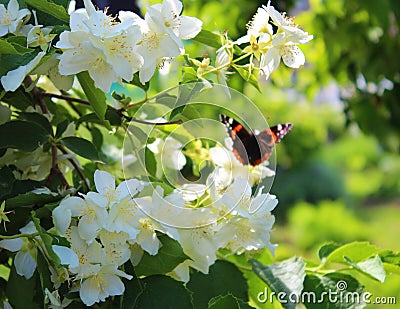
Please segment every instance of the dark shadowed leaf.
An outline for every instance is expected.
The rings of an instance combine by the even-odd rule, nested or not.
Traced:
[[[25,152],[30,152],[34,150],[42,145],[47,141],[49,137],[49,133],[41,126],[35,123],[26,121],[14,120],[0,125],[0,148],[11,148],[18,149]]]
[[[173,270],[177,266],[188,258],[184,253],[180,244],[176,241],[165,235],[161,235],[159,238],[162,244],[162,245],[157,254],[158,255],[152,256],[146,253],[145,252],[139,264],[135,268],[136,272],[138,276],[143,275],[147,276],[157,274],[165,274]]]
[[[170,277],[158,275],[154,275],[145,278],[141,280],[144,288],[142,294],[137,298],[136,308],[143,308],[162,309],[166,308],[185,309],[193,308],[190,292],[183,286],[183,283],[176,281]]]
[[[304,282],[304,288],[300,300],[309,309],[347,309],[345,308],[358,309],[365,308],[366,305],[362,298],[363,287],[356,279],[349,275],[340,273],[333,273],[323,276],[307,275]]]
[[[225,308],[234,309],[249,309],[254,308],[242,300],[241,300],[230,294],[227,295],[221,296],[219,296],[214,298],[210,300],[210,301],[207,308],[210,309],[227,309]]]
[[[321,246],[318,252],[318,257],[319,255],[320,260],[324,260],[328,255],[341,246],[340,244],[335,243],[331,242],[333,243],[328,243]]]
[[[99,155],[97,150],[95,146],[89,141],[79,137],[72,136],[68,137],[65,137],[60,140],[62,144],[78,155],[90,160],[99,161]]]
[[[206,308],[210,300],[220,295],[226,295],[229,293],[240,299],[247,301],[248,299],[247,289],[248,289],[247,283],[241,271],[232,263],[224,261],[218,261],[212,266],[211,266],[208,275],[198,272],[191,274],[190,280],[187,285],[188,289],[193,292],[193,299],[195,308]]]

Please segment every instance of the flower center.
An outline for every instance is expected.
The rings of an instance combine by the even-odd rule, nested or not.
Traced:
[[[11,25],[11,24],[13,20],[8,11],[6,11],[6,13],[2,15],[0,15],[0,19],[2,24],[5,25]]]
[[[160,38],[158,34],[153,31],[150,31],[144,34],[143,35],[141,43],[149,50],[151,50],[158,49],[160,44]]]

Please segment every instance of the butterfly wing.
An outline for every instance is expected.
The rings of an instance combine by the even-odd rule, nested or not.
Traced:
[[[250,133],[245,129],[241,123],[232,118],[222,114],[220,114],[220,118],[221,122],[225,125],[228,135],[232,139],[233,143],[232,149],[233,153],[240,163],[244,165],[249,164],[249,158],[247,152],[248,146],[251,140],[254,139],[254,135]]]
[[[252,165],[257,165],[268,159],[272,153],[273,148],[276,144],[280,142],[283,137],[291,130],[293,124],[288,123],[284,124],[279,124],[266,129],[260,132],[259,134],[255,135],[255,137],[258,143],[260,151],[260,155],[258,159],[253,162]]]
[[[228,134],[232,139],[233,143],[233,152],[236,158],[244,165],[250,164],[255,166],[260,164],[269,158],[272,153],[273,147],[292,129],[292,124],[288,123],[284,124],[279,124],[266,129],[256,134],[249,132],[238,122],[232,118],[221,114],[220,117],[222,123],[226,126]]]

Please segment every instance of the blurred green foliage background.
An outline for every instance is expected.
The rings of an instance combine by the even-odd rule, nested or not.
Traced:
[[[312,260],[316,258],[316,248],[328,241],[343,243],[358,240],[367,240],[383,249],[400,250],[400,90],[400,2],[396,0],[304,0],[280,1],[276,0],[271,3],[280,10],[296,16],[294,21],[315,37],[313,41],[301,47],[306,56],[306,65],[297,71],[289,70],[282,65],[272,75],[270,80],[261,82],[262,94],[233,74],[228,82],[231,87],[242,90],[262,111],[271,125],[281,122],[290,122],[294,124],[294,128],[277,148],[278,171],[271,192],[278,195],[280,202],[275,214],[278,220],[271,239],[280,245],[276,252],[278,260],[300,254]],[[267,2],[242,0],[220,1],[184,1],[186,14],[197,16],[204,21],[204,29],[226,31],[233,40],[246,33],[245,25],[260,5]],[[371,279],[368,288],[375,296],[395,296],[400,303],[400,276],[388,275],[385,284],[374,283]],[[213,59],[215,51],[193,42],[186,47],[189,53],[200,57],[206,53]],[[174,79],[160,75],[160,90]]]

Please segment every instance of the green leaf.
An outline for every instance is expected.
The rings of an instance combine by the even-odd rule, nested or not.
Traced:
[[[61,5],[56,4],[52,2],[45,0],[25,0],[26,3],[35,9],[39,11],[41,11],[50,15],[64,22],[69,23],[69,17],[70,17],[65,8]]]
[[[56,255],[52,248],[53,241],[53,237],[44,230],[40,224],[40,219],[36,217],[36,213],[33,211],[31,213],[33,222],[46,249],[46,250],[52,261],[53,261],[58,265],[60,265],[60,260],[57,254]]]
[[[201,119],[202,117],[200,113],[196,107],[192,105],[186,105],[186,106],[182,113],[183,116],[190,120],[195,119]],[[197,122],[195,123],[201,126],[201,123],[199,122]]]
[[[196,70],[192,67],[183,67],[183,72],[182,81],[184,84],[188,83],[197,82],[199,79],[197,75],[197,74]]]
[[[280,297],[279,300],[284,308],[296,308],[296,303],[288,296],[293,295],[299,295],[303,289],[303,283],[305,276],[305,263],[302,258],[294,257],[282,262],[273,264],[267,266],[262,264],[256,260],[253,259],[249,261],[253,268],[253,271],[266,283],[277,296],[279,292],[284,292],[284,297]]]
[[[145,150],[145,166],[146,170],[150,176],[156,177],[157,169],[157,162],[154,154],[151,150],[146,147]]]
[[[400,266],[388,263],[385,263],[384,261],[383,265],[386,273],[389,274],[395,274],[400,275]]]
[[[20,113],[19,114],[20,118],[27,121],[33,122],[39,125],[43,128],[51,135],[53,131],[52,126],[47,118],[41,114],[33,112],[22,112]]]
[[[122,122],[121,116],[117,111],[115,108],[109,107],[108,107],[106,111],[105,118],[106,119],[110,122],[111,125],[116,126],[120,126]]]
[[[151,83],[147,82],[144,84],[143,85],[140,81],[139,74],[138,72],[136,73],[135,73],[131,82],[129,83],[136,86],[142,89],[146,92],[148,91],[150,84]]]
[[[341,246],[342,245],[332,242],[331,243],[323,244],[325,245],[321,246],[318,252],[318,257],[319,255],[320,260],[324,260],[328,255]]]
[[[67,128],[69,123],[67,119],[64,119],[66,120],[60,122],[60,123],[57,124],[55,137],[56,139],[60,138]]]
[[[394,252],[390,250],[383,250],[379,252],[379,255],[382,261],[386,263],[389,263],[400,266],[400,252]]]
[[[146,253],[145,252],[139,264],[135,268],[137,275],[139,276],[143,275],[146,276],[158,274],[165,274],[173,270],[177,266],[188,258],[184,253],[180,244],[176,241],[165,235],[160,235],[159,240],[161,241],[162,245],[157,254],[153,256]]]
[[[105,124],[108,129],[111,129],[110,123],[105,120],[105,116],[107,109],[106,96],[103,91],[96,87],[92,79],[87,71],[77,74],[78,79],[81,86],[94,111],[99,119]]]
[[[200,82],[196,82],[194,83],[190,83],[183,85],[180,86],[178,92],[178,96],[176,101],[175,106],[171,112],[170,117],[168,118],[172,119],[183,111],[187,103],[191,101],[192,98],[196,95],[203,89],[204,85],[204,84]]]
[[[15,180],[15,177],[11,169],[7,166],[3,166],[0,170],[0,200],[2,200],[8,195],[12,192],[13,184]]]
[[[79,137],[71,136],[69,137],[65,137],[60,140],[60,142],[72,151],[78,155],[90,160],[96,161],[100,161],[98,152],[95,146],[89,141]]]
[[[8,298],[9,302],[13,308],[30,308],[34,309],[39,308],[39,305],[34,302],[35,293],[37,288],[36,283],[37,274],[35,272],[32,278],[27,280],[24,276],[21,276],[16,273],[15,265],[12,265],[10,275],[7,283],[6,294]]]
[[[227,294],[229,295],[219,296],[212,299],[211,299],[208,305],[207,309],[227,309],[225,308],[234,309],[249,309],[254,308],[243,301],[230,294]]]
[[[53,285],[51,281],[51,274],[49,268],[49,266],[43,254],[40,250],[38,250],[37,259],[37,268],[40,280],[41,285],[43,293],[46,288],[50,291],[52,291],[53,287]]]
[[[11,43],[4,39],[0,39],[0,54],[20,54]]]
[[[9,71],[17,69],[18,67],[26,65],[31,61],[38,55],[39,51],[37,50],[30,50],[30,52],[27,52],[23,54],[0,54],[0,76],[2,76],[6,75]]]
[[[42,145],[47,141],[49,137],[49,133],[41,126],[36,123],[18,120],[14,120],[0,125],[0,148],[11,148],[18,149],[25,152],[30,152],[34,150]]]
[[[185,288],[181,282],[176,281],[170,277],[158,275],[154,275],[145,278],[141,280],[144,287],[143,293],[138,296],[135,308],[167,308],[182,309],[193,308],[190,292]]]
[[[349,275],[341,273],[331,273],[324,276],[307,275],[304,281],[304,288],[301,297],[298,299],[305,305],[307,309],[347,309],[345,308],[358,309],[365,308],[366,304],[363,300],[363,286],[353,277]]]
[[[92,137],[92,141],[97,150],[101,150],[101,148],[103,144],[103,136],[100,130],[94,126],[90,128],[90,132]]]
[[[28,206],[35,205],[41,205],[56,202],[62,199],[64,197],[45,188],[39,188],[32,191],[17,195],[17,196],[7,199],[6,203],[7,207],[11,207],[12,208]]]
[[[239,66],[237,65],[233,65],[233,67],[239,74],[243,79],[244,80],[248,82],[253,86],[260,92],[261,92],[260,86],[259,85],[257,75],[258,77],[258,71],[255,69],[252,70],[250,74],[249,69],[246,65],[246,67]]]
[[[16,91],[12,92],[7,92],[5,96],[3,97],[2,97],[1,101],[9,104],[19,110],[24,110],[30,106],[32,106],[32,99],[31,95],[21,88],[18,88]]]
[[[242,300],[248,301],[248,293],[247,295],[248,285],[241,271],[232,263],[224,261],[217,261],[214,265],[210,267],[209,274],[207,275],[196,271],[191,275],[190,280],[187,284],[187,288],[194,293],[193,294],[194,308],[206,308],[210,300],[220,295],[225,295],[229,293]]]
[[[339,247],[330,253],[326,258],[326,264],[331,263],[339,263],[346,264],[345,256],[353,261],[357,263],[366,259],[373,255],[378,253],[378,249],[373,245],[368,242],[353,242]]]
[[[193,40],[204,44],[212,47],[217,48],[221,47],[221,40],[220,35],[214,33],[204,29],[202,29],[198,35],[191,40]]]
[[[124,283],[125,287],[125,289],[124,293],[122,297],[121,305],[121,309],[135,309],[136,302],[139,295],[143,292],[143,288],[141,283],[139,279],[137,277],[135,273],[135,270],[131,263],[127,263],[124,265],[124,269],[127,274],[130,274],[134,277],[130,280],[124,279],[122,279]]]
[[[380,258],[378,254],[373,257],[365,260],[358,263],[353,262],[353,261],[345,256],[345,260],[347,261],[349,265],[353,266],[355,269],[368,276],[378,281],[383,282],[385,281],[386,275],[381,258]]]

